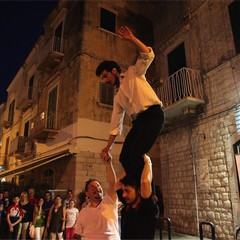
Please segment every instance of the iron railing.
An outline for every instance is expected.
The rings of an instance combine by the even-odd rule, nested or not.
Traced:
[[[180,69],[176,72],[168,77],[165,83],[160,87],[153,87],[157,94],[159,98],[163,103],[164,107],[168,107],[181,100],[185,98],[190,97],[199,99],[203,100],[203,89],[202,85],[200,72],[196,70],[184,67]]]
[[[165,217],[159,219],[159,232],[160,236],[159,234],[160,240],[164,239],[163,238],[163,236],[162,231],[163,233],[163,226],[165,221],[167,223],[168,239],[169,240],[171,240],[171,234],[172,226],[170,218],[163,218]]]
[[[9,153],[10,155],[16,153],[24,153],[25,149],[25,144],[28,140],[28,137],[22,136],[18,136],[10,142],[10,148]]]
[[[21,88],[20,88],[17,94],[17,99],[16,106],[17,110],[19,108],[26,108],[31,106],[32,104],[37,102],[37,90],[39,90],[35,87],[31,87],[25,86]]]
[[[199,224],[200,240],[203,240],[203,225],[209,226],[211,230],[211,240],[215,240],[216,239],[215,236],[215,227],[213,223],[212,222],[204,221],[202,222],[199,223]]]
[[[62,44],[62,38],[61,38],[54,36],[53,37],[49,39],[43,47],[41,51],[40,58],[40,63],[41,63],[45,60],[49,53],[55,52],[62,53],[63,53]]]
[[[35,133],[39,131],[40,130],[47,129],[51,129],[55,130],[57,129],[57,125],[56,118],[57,112],[51,112],[47,113],[47,111],[42,111],[41,113],[37,115],[33,118],[30,121],[30,136]]]
[[[31,154],[35,154],[35,146],[34,141],[29,139],[29,137],[23,136],[18,136],[10,142],[9,156],[10,155],[15,155],[13,154],[20,155],[21,157],[26,156]]]

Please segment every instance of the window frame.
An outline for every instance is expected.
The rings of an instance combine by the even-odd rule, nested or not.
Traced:
[[[99,29],[100,29],[107,32],[114,34],[116,34],[117,28],[117,13],[114,11],[108,8],[101,6],[99,8]],[[115,21],[114,26],[114,31],[110,30],[112,29],[110,27],[109,29],[103,26],[102,23],[102,19],[103,15],[102,14],[102,10],[106,12],[106,13],[110,13],[110,14],[114,15],[115,19],[113,20]],[[110,22],[112,21],[107,21]]]
[[[236,175],[236,180],[238,187],[238,192],[240,196],[240,140],[239,140],[234,144],[233,144],[234,160],[235,158],[234,162]]]
[[[57,129],[57,114],[58,104],[59,88],[59,84],[56,84],[54,85],[50,88],[48,92],[47,107],[47,111],[46,115],[47,119],[47,127],[51,129]],[[54,118],[55,118],[52,124],[49,123],[50,119],[49,121],[49,116],[51,112],[50,111],[50,94],[54,91],[52,90],[56,89],[56,93],[55,106]],[[50,127],[51,126],[53,127]]]
[[[44,169],[41,174],[41,182],[44,183],[51,185],[49,186],[54,186],[55,184],[55,175],[56,177],[55,171],[51,168],[46,168],[48,169]],[[51,170],[52,174],[53,175],[46,175],[47,171],[50,172]]]
[[[9,124],[12,125],[13,125],[14,120],[14,116],[15,104],[15,100],[16,99],[12,100],[9,106],[8,119]]]

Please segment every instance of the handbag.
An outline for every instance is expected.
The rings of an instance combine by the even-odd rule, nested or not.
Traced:
[[[32,238],[33,239],[35,235],[35,228],[33,224],[29,227],[29,234],[30,238]]]

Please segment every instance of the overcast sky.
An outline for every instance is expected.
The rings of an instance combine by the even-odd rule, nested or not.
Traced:
[[[6,90],[12,80],[21,66],[36,42],[42,32],[42,26],[44,21],[56,4],[56,0],[38,1],[4,1],[0,0],[0,27],[1,31],[0,36],[0,104],[7,100],[7,94]]]

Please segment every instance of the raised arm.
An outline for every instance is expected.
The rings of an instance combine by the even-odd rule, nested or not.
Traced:
[[[136,37],[134,36],[132,32],[128,27],[124,26],[123,26],[118,29],[118,35],[120,39],[131,42],[137,48],[139,52],[144,53],[149,53],[151,50],[142,42]]]
[[[122,188],[122,185],[121,180],[126,176],[126,172],[124,171],[123,171],[118,178],[116,184],[115,185],[115,189],[116,191]]]
[[[117,195],[115,190],[115,186],[117,179],[116,181],[116,176],[113,166],[112,161],[112,157],[109,153],[109,157],[111,157],[107,160],[104,160],[104,162],[106,169],[106,173],[107,181],[109,185],[107,190],[108,194],[112,199],[114,201],[118,200],[117,199]]]
[[[141,196],[144,198],[149,198],[151,196],[152,192],[152,185],[151,187],[152,179],[152,165],[150,157],[145,154],[144,155],[144,166],[141,177]]]
[[[107,146],[103,149],[102,150],[100,155],[102,159],[107,161],[108,160],[111,158],[110,153],[109,153],[111,150],[117,136],[118,135],[110,135],[108,141]]]

